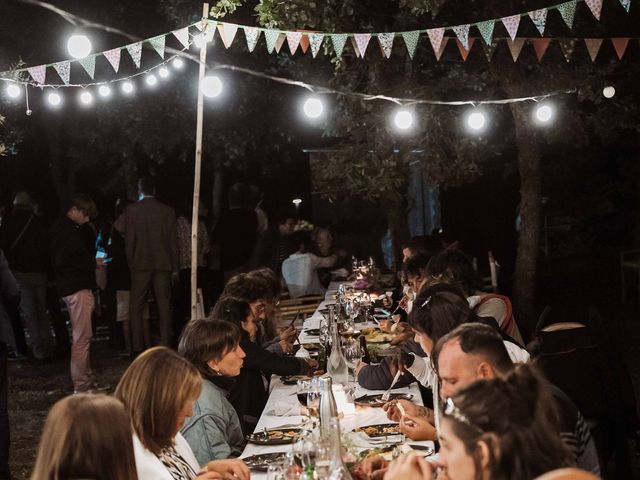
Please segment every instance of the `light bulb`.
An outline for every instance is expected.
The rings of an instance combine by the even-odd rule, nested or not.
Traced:
[[[69,53],[73,58],[80,59],[87,57],[92,51],[92,46],[91,42],[87,36],[83,35],[76,34],[71,36],[68,40],[67,44],[67,48]]]
[[[148,74],[145,79],[146,82],[148,86],[153,87],[157,84],[158,81],[156,76],[152,74]]]
[[[406,130],[410,129],[413,125],[414,121],[414,116],[411,111],[405,110],[400,110],[395,114],[394,118],[394,122],[396,127],[401,130]]]
[[[608,86],[603,89],[603,93],[604,97],[609,99],[614,97],[616,92],[615,87],[611,86]]]
[[[170,73],[167,67],[162,67],[158,70],[158,74],[161,78],[166,79],[169,75]]]
[[[173,67],[178,70],[183,68],[184,64],[184,62],[181,58],[177,57],[172,62]]]
[[[98,92],[101,97],[106,98],[110,96],[111,94],[111,89],[109,86],[105,85],[101,85],[98,90]]]
[[[87,106],[93,103],[93,96],[89,91],[85,91],[80,94],[80,100],[83,105]]]
[[[22,93],[22,89],[16,84],[11,83],[7,86],[6,90],[6,94],[11,98],[18,98],[21,94]]]
[[[315,97],[310,97],[305,100],[303,107],[304,114],[311,119],[317,119],[322,115],[324,110],[324,106],[322,102],[319,98]]]
[[[56,107],[60,105],[62,101],[62,99],[61,95],[56,92],[52,92],[48,94],[47,99],[47,100],[50,105],[51,106]]]
[[[478,131],[484,128],[486,121],[485,115],[481,112],[477,111],[474,111],[468,115],[467,119],[467,123],[470,129],[475,130],[473,131]]]
[[[213,98],[218,96],[222,93],[223,85],[218,76],[208,76],[203,79],[201,84],[202,92],[206,97]]]
[[[296,198],[292,200],[292,202],[297,208],[302,203],[302,199],[298,198]]]
[[[133,83],[129,81],[125,81],[122,85],[122,91],[126,94],[131,94],[134,90],[135,89]]]
[[[553,109],[549,104],[544,104],[538,106],[535,111],[535,117],[538,123],[545,124],[550,122],[553,116]]]

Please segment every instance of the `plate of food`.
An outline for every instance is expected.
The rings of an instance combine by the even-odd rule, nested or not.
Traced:
[[[266,471],[270,465],[280,465],[282,462],[287,452],[272,452],[274,453],[269,453],[254,455],[242,459],[245,463],[249,469],[261,471]]]
[[[390,423],[388,424],[378,424],[361,427],[354,429],[354,432],[361,432],[371,438],[383,437],[400,434],[399,424],[395,423]]]
[[[298,375],[294,375],[282,376],[281,379],[282,383],[286,385],[296,385],[298,381],[302,380],[307,381],[311,380],[311,377],[307,375],[303,375],[299,374]]]
[[[293,428],[291,429],[274,429],[270,430],[266,429],[246,436],[248,442],[260,445],[280,445],[292,443],[299,434],[302,429]]]
[[[320,334],[320,330],[319,328],[317,329],[310,329],[304,330],[304,333],[309,336],[319,336]]]
[[[384,333],[380,331],[375,331],[365,336],[367,343],[386,343],[392,341],[395,337],[395,335],[388,333]]]
[[[357,398],[354,401],[356,405],[375,407],[381,407],[389,401],[402,399],[407,400],[411,400],[413,397],[413,395],[408,393],[392,393],[387,401],[382,400],[382,394],[365,395]]]
[[[361,333],[366,336],[378,334],[380,332],[380,328],[376,327],[364,327],[360,329]]]
[[[373,448],[368,449],[364,450],[359,453],[359,457],[363,460],[368,457],[378,455],[382,456],[386,461],[392,461],[393,451],[398,447],[394,444],[392,445],[388,445],[383,447]]]
[[[317,352],[321,350],[322,349],[322,345],[318,343],[305,343],[301,345],[308,351],[313,352]]]

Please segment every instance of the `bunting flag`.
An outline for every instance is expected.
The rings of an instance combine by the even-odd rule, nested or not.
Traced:
[[[600,49],[604,39],[598,38],[593,38],[591,39],[584,39],[586,47],[592,61],[594,63]]]
[[[104,55],[107,59],[117,74],[119,68],[120,61],[121,57],[121,48],[117,48],[104,52]]]
[[[182,44],[184,48],[189,48],[189,31],[188,27],[186,27],[172,32],[176,39]]]
[[[538,62],[541,62],[543,57],[546,52],[551,41],[551,38],[534,38],[530,40],[534,48]]]
[[[577,41],[574,39],[559,39],[559,44],[562,52],[565,58],[566,62],[570,61],[573,55]]]
[[[576,6],[577,0],[571,0],[571,1],[558,5],[557,9],[561,15],[567,26],[571,29],[573,28],[573,24],[575,16]]]
[[[621,5],[622,5],[626,12],[629,13],[630,10],[631,0],[619,0]]]
[[[449,39],[449,37],[443,37],[442,41],[440,43],[438,51],[434,51],[437,60],[439,61],[445,49]]]
[[[309,33],[309,40],[313,59],[316,57],[322,45],[324,38],[324,33]],[[335,41],[334,43],[334,49],[335,47]]]
[[[79,60],[80,64],[91,78],[93,81],[95,74],[96,55],[91,55]]]
[[[464,61],[466,61],[476,39],[474,38],[470,38],[469,40],[468,49],[465,49],[461,42],[457,39],[456,38],[456,43],[458,47],[458,49],[463,60]]]
[[[337,57],[341,57],[347,40],[349,36],[346,34],[329,34]]]
[[[306,54],[308,50],[309,46],[309,38],[307,34],[303,34],[300,41],[300,47],[304,55],[305,54]]]
[[[213,41],[215,35],[217,23],[215,22],[210,22],[207,27],[207,28],[203,33],[204,38],[206,43],[209,43]]]
[[[623,60],[622,59],[624,55],[630,39],[628,38],[611,38],[611,41],[614,47],[619,60]]]
[[[413,59],[420,37],[420,31],[411,31],[409,32],[403,32],[402,35],[409,55],[411,59]]]
[[[70,61],[64,61],[54,64],[53,66],[56,71],[66,86],[70,81]]]
[[[282,46],[283,46],[286,39],[286,35],[280,31],[275,44],[275,49],[276,53],[280,53]]]
[[[354,34],[354,38],[361,56],[363,58],[364,58],[367,48],[371,38],[371,34],[367,33],[365,34]]]
[[[494,41],[490,44],[485,44],[483,49],[488,62],[490,62],[495,51],[497,47],[498,43],[497,41]]]
[[[378,36],[378,41],[384,56],[388,59],[391,55],[393,44],[395,36],[395,33],[380,33]]]
[[[532,22],[535,26],[539,32],[541,36],[544,35],[548,11],[547,8],[543,9],[536,10],[529,12],[529,16]]]
[[[33,79],[37,84],[44,84],[46,77],[46,65],[41,65],[39,66],[31,67],[27,69],[28,72]]]
[[[444,35],[445,29],[443,28],[435,28],[427,30],[427,33],[434,51],[437,57],[440,50]]]
[[[279,36],[279,32],[275,30],[265,30],[264,33],[268,53],[272,54],[274,50]]]
[[[603,1],[601,0],[584,0],[587,5],[594,16],[597,20],[600,20]]]
[[[130,55],[133,61],[137,68],[140,68],[141,62],[142,42],[138,42],[133,44],[127,45],[126,48]]]
[[[477,24],[476,26],[478,29],[486,45],[487,44],[491,44],[493,38],[493,34],[495,26],[495,22],[493,20],[489,20]]]
[[[238,30],[238,26],[234,24],[227,24],[219,23],[217,26],[218,31],[224,45],[227,49],[231,46]]]
[[[196,23],[195,25],[198,30],[202,32],[203,31],[206,24],[207,24],[208,20],[203,18],[201,21]]]
[[[470,24],[465,24],[467,25],[463,25],[453,26],[453,30],[465,49],[468,50],[469,48],[469,36]]]
[[[361,58],[362,57],[357,44],[355,37],[351,36],[353,37],[350,37],[350,42],[357,58]]]
[[[287,44],[288,44],[291,55],[295,54],[300,44],[301,39],[303,34],[300,32],[287,32],[286,35]]]
[[[519,28],[520,18],[521,18],[519,14],[511,16],[505,17],[504,16],[501,20],[505,27],[508,33],[512,40],[514,40],[517,34],[518,26]]]
[[[165,35],[161,35],[153,38],[148,41],[151,45],[160,56],[164,59],[165,55]]]
[[[257,44],[261,31],[259,28],[251,27],[244,27],[244,31],[246,39],[248,51],[251,53],[253,52]]]
[[[506,39],[506,40],[514,62],[516,62],[521,52],[525,42],[525,38],[517,38],[513,39]]]

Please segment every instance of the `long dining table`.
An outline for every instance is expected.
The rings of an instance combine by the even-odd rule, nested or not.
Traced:
[[[278,376],[272,374],[270,382],[270,395],[254,432],[261,432],[265,429],[284,428],[295,428],[303,425],[306,419],[303,408],[297,398],[296,385],[285,385]],[[340,420],[340,427],[342,432],[350,432],[357,428],[371,425],[392,423],[388,418],[381,407],[356,406],[355,413],[346,413]],[[329,305],[335,303],[334,297],[341,282],[332,282],[327,291],[325,299],[311,316],[304,321],[303,326],[299,339],[301,344],[310,343],[319,343],[319,337],[306,334],[306,330],[319,328],[322,312]],[[291,445],[260,445],[248,443],[240,458],[245,458],[255,455],[278,452],[284,452],[291,449]],[[392,390],[392,393],[407,393],[413,396],[412,400],[418,404],[423,404],[418,385],[414,383],[407,387]],[[362,434],[355,439],[354,448],[360,450],[379,447],[379,443],[368,443],[366,435]],[[384,393],[383,389],[374,391],[365,389],[356,384],[354,399],[363,395]],[[433,448],[434,444],[430,441],[411,441],[411,445],[417,445]],[[267,477],[265,472],[252,471],[252,478],[260,480]]]

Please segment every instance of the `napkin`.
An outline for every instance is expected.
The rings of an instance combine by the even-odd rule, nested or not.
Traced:
[[[282,402],[283,403],[276,403],[273,408],[265,413],[265,415],[281,417],[282,416],[300,416],[304,407],[298,404],[293,405]]]

